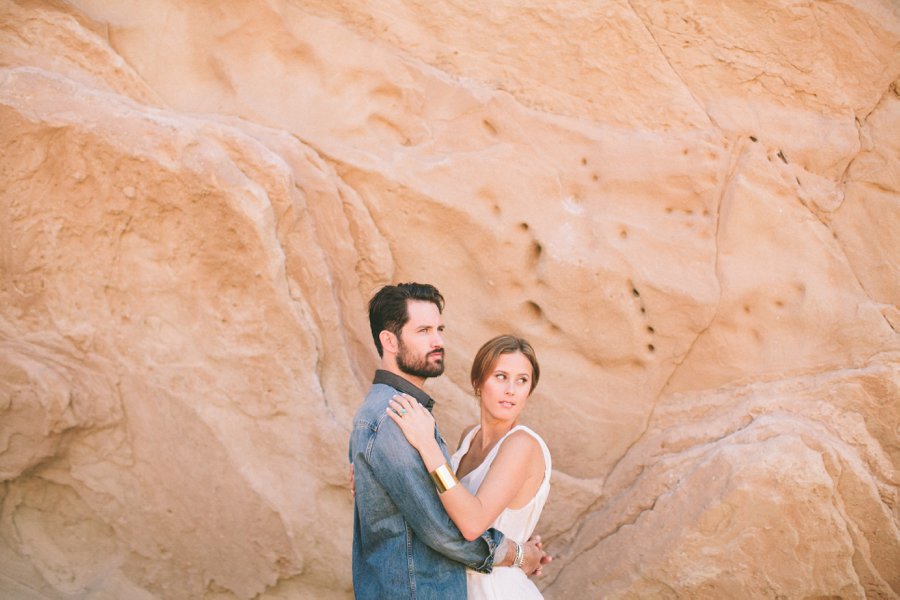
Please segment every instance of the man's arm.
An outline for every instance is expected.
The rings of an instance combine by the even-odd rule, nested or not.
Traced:
[[[524,557],[521,568],[530,575],[541,575],[542,566],[552,561],[552,557],[543,552],[540,536],[533,536],[523,547]],[[511,566],[514,562],[516,554],[516,548],[508,538],[504,538],[497,547],[494,553],[494,566]],[[354,466],[351,462],[348,476],[351,495],[355,496]],[[503,557],[498,563],[496,557]]]
[[[379,483],[383,486],[417,536],[429,547],[447,557],[479,572],[490,572],[495,564],[495,556],[497,566],[511,565],[515,555],[515,545],[508,543],[497,552],[499,546],[505,539],[502,533],[494,529],[489,529],[476,540],[467,541],[446,513],[438,497],[432,481],[422,462],[418,452],[409,444],[397,425],[385,415],[380,422],[372,442],[365,452],[365,457]]]

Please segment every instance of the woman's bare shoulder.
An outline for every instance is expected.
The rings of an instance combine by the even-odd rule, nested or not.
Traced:
[[[533,433],[520,429],[511,433],[503,442],[497,454],[502,454],[518,456],[522,459],[530,461],[534,461],[537,457],[543,458],[543,453],[540,444]]]

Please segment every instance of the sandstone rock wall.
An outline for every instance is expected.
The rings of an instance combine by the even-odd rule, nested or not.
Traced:
[[[14,598],[349,598],[352,503],[345,484],[348,424],[376,363],[365,316],[365,301],[384,282],[433,281],[447,297],[448,372],[428,384],[447,440],[478,417],[467,383],[468,364],[481,342],[505,330],[533,341],[544,372],[525,419],[545,436],[554,455],[554,488],[539,528],[556,558],[539,584],[547,598],[899,597],[900,593],[900,249],[900,6],[892,0],[811,3],[630,0],[626,2],[208,1],[0,0],[0,596]]]

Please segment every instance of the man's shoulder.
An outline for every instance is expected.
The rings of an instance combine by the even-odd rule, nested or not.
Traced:
[[[364,447],[368,459],[371,454],[380,455],[387,453],[390,457],[390,462],[397,463],[405,461],[407,456],[419,461],[419,454],[408,442],[400,429],[387,414],[390,399],[398,391],[386,384],[377,383],[372,385],[362,404],[358,409],[353,421],[353,430],[362,437],[352,436],[351,441],[351,447],[355,447],[362,451]],[[355,445],[352,440],[356,439]]]
[[[369,389],[363,401],[362,407],[380,405],[382,410],[385,408],[392,397],[399,392],[393,387],[384,383],[373,383]]]
[[[398,390],[389,384],[381,382],[375,382],[370,387],[366,397],[366,402],[371,398],[379,398],[384,397],[389,398],[398,392]]]
[[[378,420],[385,415],[385,411],[390,400],[397,391],[389,385],[381,383],[373,383],[367,393],[358,409],[354,418],[355,422],[361,421],[372,422]]]

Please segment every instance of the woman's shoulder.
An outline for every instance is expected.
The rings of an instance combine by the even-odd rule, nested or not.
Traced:
[[[525,439],[538,446],[546,445],[546,443],[540,435],[532,429],[524,425],[517,425],[509,435],[509,438]]]
[[[541,437],[531,429],[524,426],[519,426],[509,433],[501,445],[500,451],[511,452],[528,453],[529,455],[542,452],[543,441]]]
[[[551,458],[549,449],[542,437],[534,431],[526,426],[520,425],[510,432],[499,450],[503,453],[517,454],[523,457],[527,457],[527,460],[533,464],[543,464],[545,468],[549,470]]]
[[[505,471],[511,473],[520,473],[522,477],[538,477],[546,471],[549,457],[544,454],[541,443],[529,432],[520,428],[509,432],[496,451],[495,464]]]

